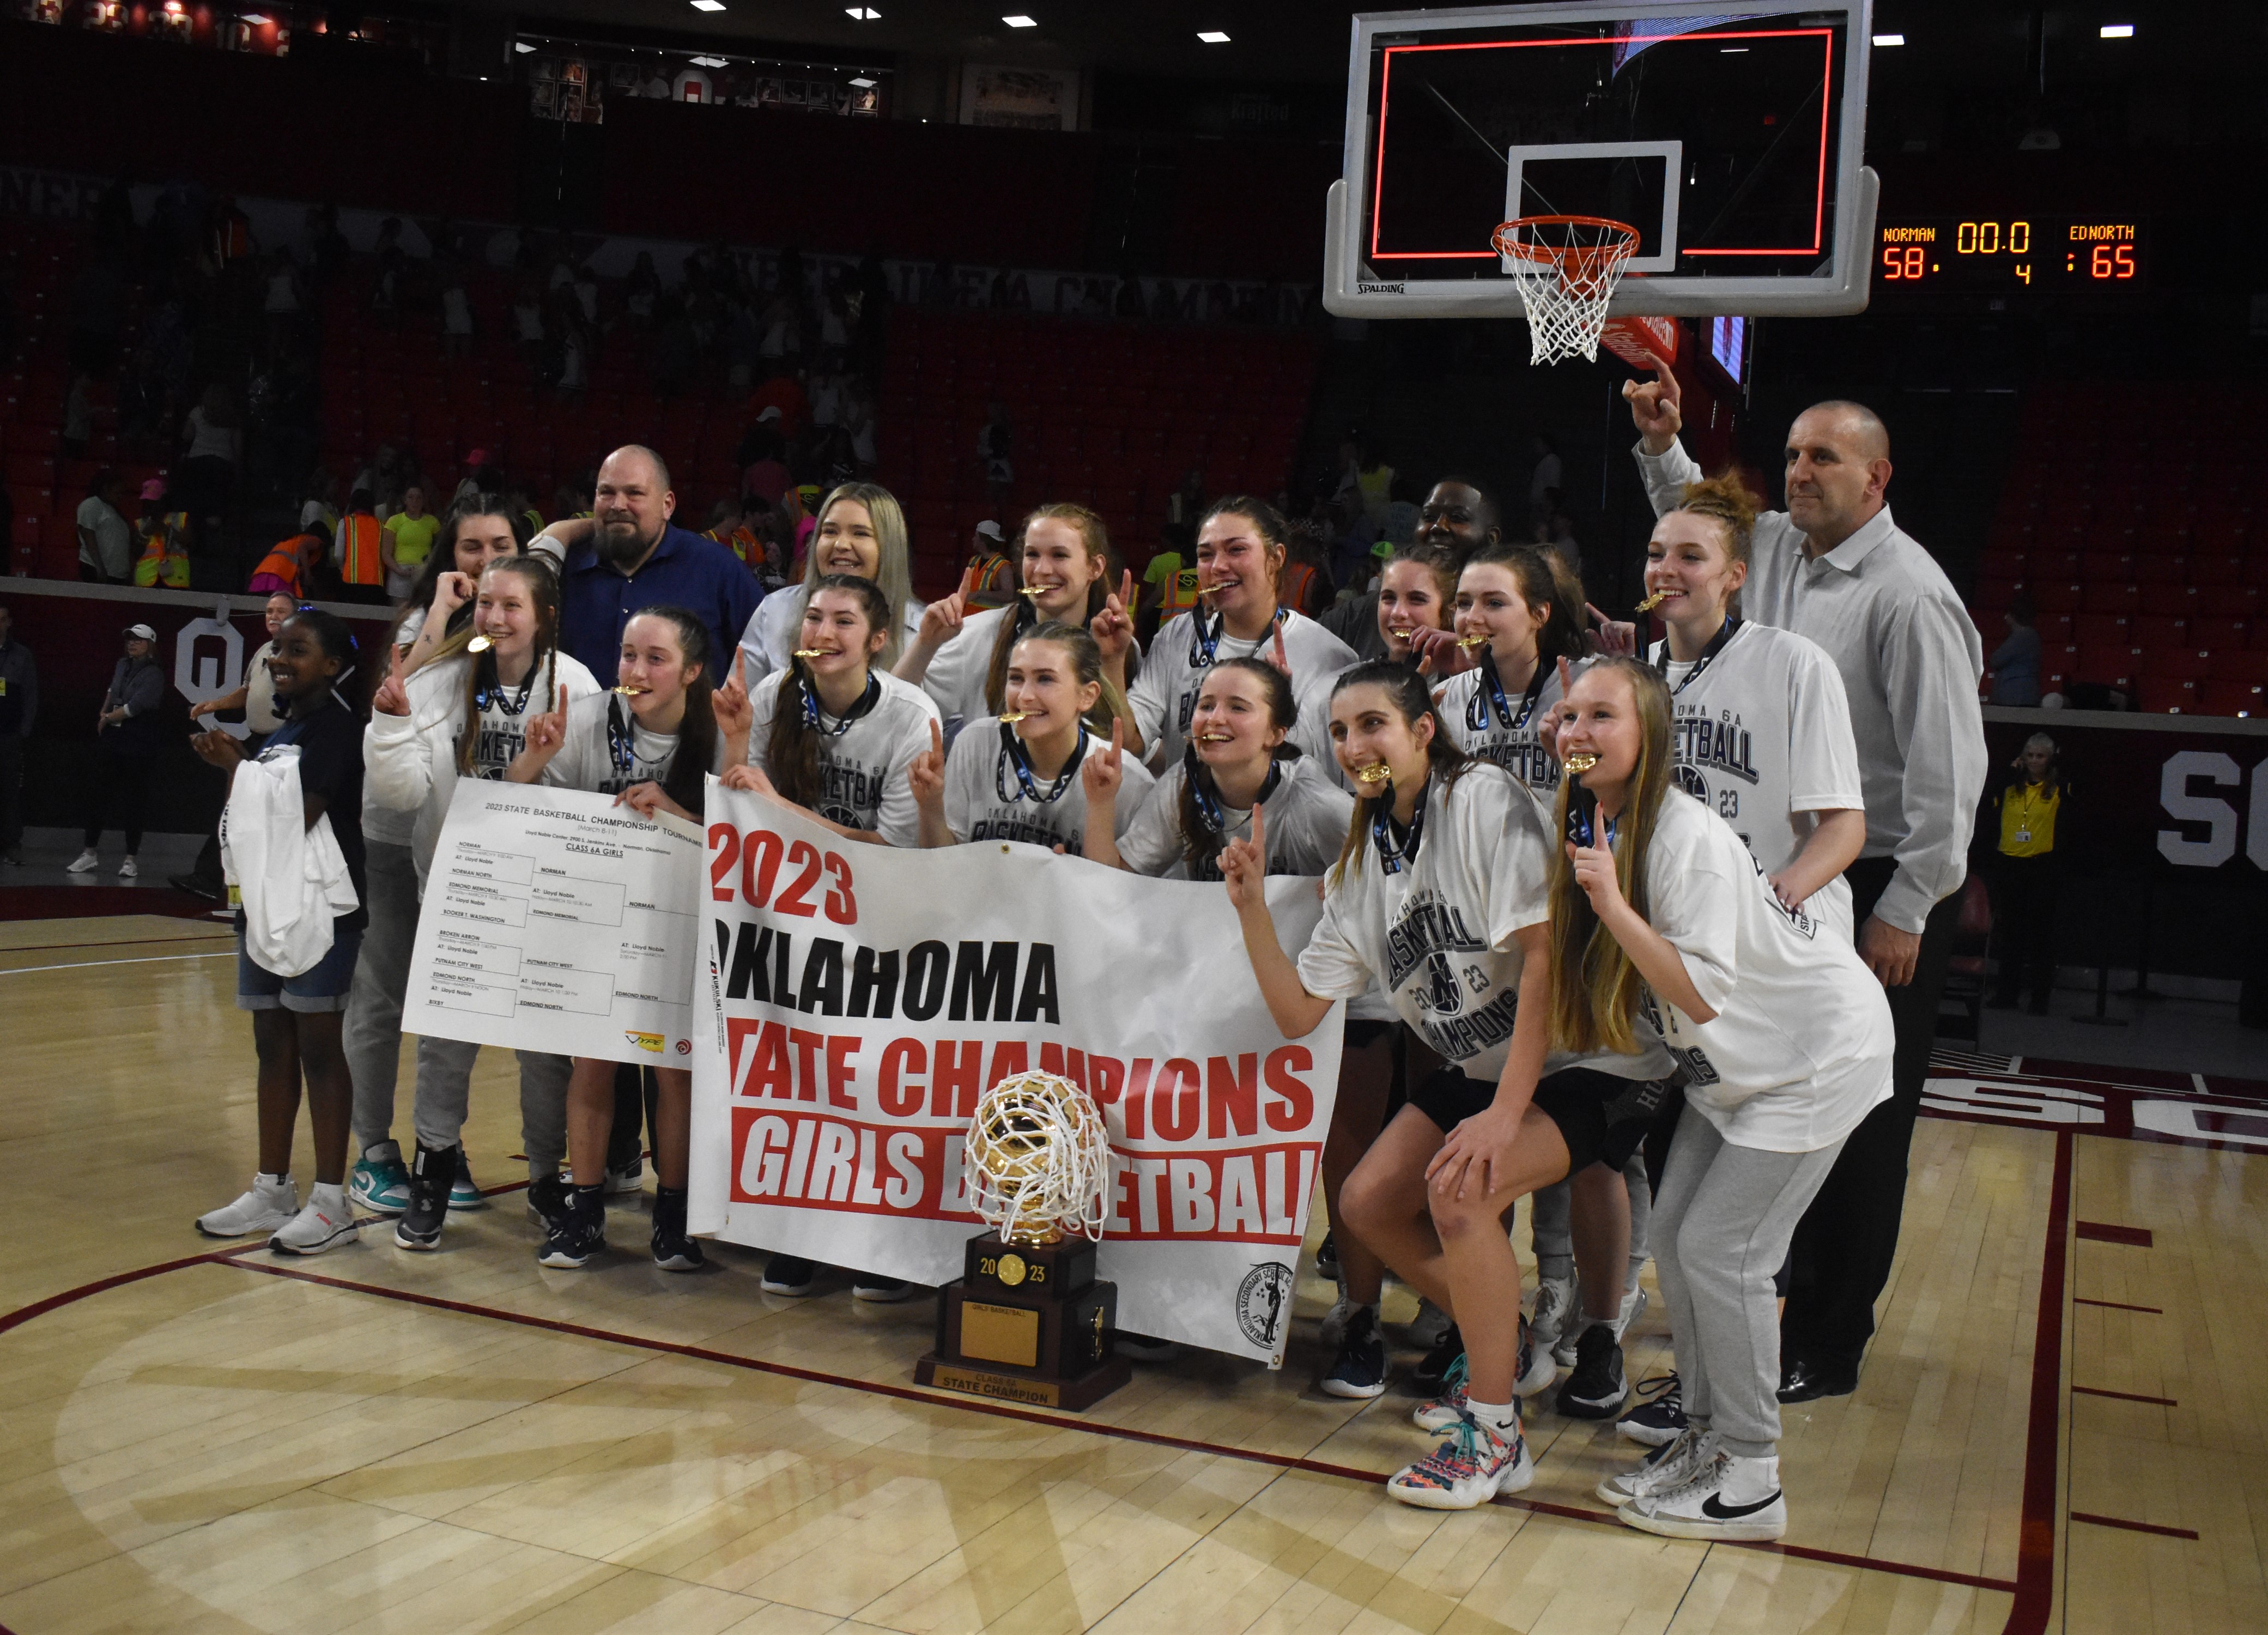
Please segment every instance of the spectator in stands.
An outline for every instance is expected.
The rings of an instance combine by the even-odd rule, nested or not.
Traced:
[[[346,600],[375,604],[388,601],[385,529],[375,513],[373,498],[368,488],[357,486],[350,497],[346,512],[341,516],[334,532],[334,556]]]
[[[257,564],[247,585],[247,593],[282,593],[298,600],[312,600],[318,592],[311,578],[328,556],[328,542],[319,534],[307,532],[278,543]]]
[[[744,503],[737,497],[727,497],[715,502],[710,512],[710,525],[702,536],[731,550],[738,559],[754,573],[762,566],[762,546],[747,523]]]
[[[127,500],[125,482],[115,470],[106,466],[97,472],[76,512],[79,577],[83,581],[122,585],[131,582],[133,563],[132,530],[125,513]]]
[[[784,441],[781,432],[783,412],[776,403],[762,407],[741,444],[741,491],[743,497],[762,498],[769,506],[777,507],[791,485],[792,476],[784,460]]]
[[[82,854],[66,867],[69,873],[85,873],[99,866],[98,845],[107,819],[122,830],[127,851],[118,873],[128,880],[138,876],[137,857],[150,776],[163,743],[160,711],[166,685],[155,655],[156,632],[146,623],[134,623],[124,630],[124,655],[117,663],[98,716],[98,762],[85,797],[86,819]]]
[[[1992,884],[1994,915],[1993,940],[1998,951],[1998,973],[1992,1006],[2014,1009],[2021,985],[2030,988],[2029,1012],[2036,1015],[2047,1015],[2056,973],[2055,937],[2059,883],[2058,829],[2069,792],[2059,773],[2058,745],[2049,734],[2039,732],[2029,737],[2005,786],[1994,795],[1992,805],[1997,819],[1997,845]]]
[[[2003,615],[2008,633],[1986,662],[1992,682],[1990,700],[1993,704],[2017,707],[2036,707],[2041,702],[2042,641],[2036,629],[2034,605],[2029,593],[2017,592]]]
[[[1286,529],[1285,539],[1286,555],[1278,591],[1278,603],[1313,619],[1332,605],[1336,593],[1322,547],[1316,536],[1302,526]]]
[[[152,478],[141,490],[141,512],[135,529],[141,546],[133,568],[133,584],[144,587],[188,588],[191,580],[187,513],[166,511],[167,492],[164,479]]]
[[[334,534],[339,522],[337,479],[328,469],[319,467],[310,472],[304,485],[298,520],[302,531]]]
[[[243,435],[233,396],[225,386],[216,381],[206,388],[197,406],[189,410],[181,431],[182,453],[175,484],[184,509],[189,513],[201,555],[219,555],[223,521],[230,507],[244,452]]]
[[[461,269],[453,265],[445,276],[440,294],[442,325],[442,349],[445,356],[454,358],[468,355],[472,349],[475,328],[469,292]]]
[[[770,423],[784,445],[801,438],[811,419],[811,405],[808,394],[792,370],[774,367],[749,398],[748,409],[759,424]],[[767,422],[767,410],[777,410]]]
[[[1197,591],[1193,554],[1195,530],[1192,525],[1168,520],[1162,528],[1160,543],[1144,569],[1143,587],[1138,597],[1138,638],[1146,643],[1153,638],[1159,627],[1197,605]]]
[[[730,653],[762,598],[755,579],[732,551],[671,523],[676,503],[667,468],[653,450],[632,444],[615,450],[599,469],[592,518],[556,520],[530,545],[531,553],[546,555],[561,569],[560,646],[599,674],[610,674],[618,661],[622,632],[632,615],[646,606],[666,604],[691,610],[711,630],[713,652]]]
[[[440,527],[440,519],[427,511],[423,486],[413,482],[402,490],[402,510],[386,519],[379,551],[386,569],[387,599],[398,601],[407,594],[422,572]]]
[[[20,866],[23,825],[21,798],[25,743],[33,730],[39,701],[38,667],[32,652],[12,636],[12,613],[0,604],[0,865]]]
[[[864,387],[854,382],[846,390],[843,427],[849,438],[852,461],[860,480],[870,480],[879,461],[876,440],[876,416],[873,400]]]
[[[971,552],[964,573],[974,576],[971,589],[964,598],[964,606],[971,609],[988,609],[1007,606],[1015,599],[1020,578],[1015,562],[1007,549],[999,523],[988,519],[976,525]]]

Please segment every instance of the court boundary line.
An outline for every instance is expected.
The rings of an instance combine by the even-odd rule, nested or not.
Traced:
[[[1071,1416],[925,1391],[911,1386],[859,1380],[682,1343],[620,1332],[242,1258],[267,1248],[260,1241],[158,1263],[70,1288],[0,1315],[0,1337],[55,1310],[105,1292],[198,1265],[221,1266],[639,1350],[913,1403],[1381,1486],[1388,1474],[1307,1458],[1097,1423]],[[2070,1234],[2073,1131],[2056,1131],[2029,1405],[2016,1578],[2008,1580],[1773,1541],[1708,1541],[1704,1550],[1725,1547],[2008,1594],[2014,1599],[2003,1635],[2043,1635],[2051,1609],[2056,1555],[2056,1490],[2061,1462],[2063,1329]],[[1563,1520],[1619,1526],[1613,1512],[1502,1495],[1492,1504]],[[520,1190],[520,1182],[491,1189],[489,1196]]]
[[[114,960],[64,962],[41,966],[0,968],[0,976],[78,968],[92,968],[131,963],[174,961],[235,957],[235,950],[232,948],[202,953]]]

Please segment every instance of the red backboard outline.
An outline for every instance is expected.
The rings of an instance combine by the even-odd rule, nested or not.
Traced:
[[[1811,28],[1696,33],[1678,35],[1632,35],[1524,41],[1476,41],[1384,48],[1380,89],[1376,163],[1373,173],[1369,259],[1374,261],[1497,258],[1492,248],[1465,252],[1380,252],[1378,242],[1391,74],[1395,55],[1407,53],[1512,49],[1544,47],[1609,46],[1642,42],[1646,49],[1688,41],[1817,37],[1823,48],[1819,147],[1816,174],[1814,239],[1810,245],[1787,247],[1739,247],[1682,250],[1678,254],[1697,256],[1771,256],[1822,253],[1833,79],[1832,29]]]

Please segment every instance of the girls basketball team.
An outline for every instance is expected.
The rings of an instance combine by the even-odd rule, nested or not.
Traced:
[[[1278,597],[1286,547],[1273,509],[1242,497],[1217,503],[1197,530],[1201,602],[1138,646],[1101,520],[1079,505],[1044,505],[1023,527],[1020,593],[1006,608],[911,601],[902,541],[842,549],[757,614],[726,676],[697,617],[651,607],[627,622],[615,677],[596,677],[558,649],[559,591],[549,564],[491,538],[512,522],[482,498],[453,511],[419,600],[405,609],[365,728],[351,732],[352,640],[339,620],[303,609],[276,633],[273,757],[297,746],[308,829],[328,821],[361,898],[320,965],[286,979],[240,956],[238,1004],[255,1013],[262,1165],[251,1189],[198,1226],[311,1255],[355,1237],[353,1204],[393,1217],[400,1248],[435,1249],[449,1210],[481,1206],[460,1142],[475,1046],[421,1040],[406,1184],[343,1189],[349,1132],[387,1156],[401,999],[423,879],[457,777],[492,777],[609,793],[634,811],[699,816],[705,774],[802,811],[849,841],[909,847],[1023,840],[1143,874],[1224,882],[1260,997],[1286,1037],[1302,1036],[1347,1000],[1343,1078],[1322,1167],[1341,1298],[1326,1321],[1329,1393],[1374,1398],[1390,1371],[1379,1306],[1388,1270],[1444,1315],[1415,1422],[1442,1440],[1389,1479],[1394,1498],[1428,1508],[1469,1508],[1532,1480],[1520,1403],[1556,1382],[1563,1413],[1606,1418],[1630,1403],[1619,1344],[1651,1253],[1678,1355],[1674,1390],[1623,1419],[1651,1453],[1598,1491],[1633,1528],[1705,1540],[1779,1537],[1777,1271],[1845,1137],[1889,1090],[1891,1027],[1881,989],[1854,953],[1844,870],[1865,840],[1855,748],[1839,676],[1811,642],[1738,618],[1754,503],[1726,479],[1695,483],[1653,529],[1645,580],[1668,633],[1646,658],[1594,654],[1580,588],[1555,557],[1489,540],[1464,558],[1437,543],[1405,548],[1383,567],[1376,608],[1385,657],[1369,661]],[[522,1052],[522,1125],[544,1265],[577,1268],[603,1250],[615,1064]],[[670,1271],[703,1264],[685,1228],[688,1075],[659,1071],[652,1254]],[[1323,917],[1304,949],[1280,946],[1261,890],[1269,873],[1320,876]],[[302,1078],[318,1143],[315,1187],[304,1208],[287,1169]],[[1530,1195],[1540,1286],[1527,1316],[1507,1223]],[[814,1269],[774,1256],[766,1289],[806,1293]],[[236,741],[211,733],[199,752],[232,770]],[[858,1275],[861,1298],[900,1298],[903,1285]]]

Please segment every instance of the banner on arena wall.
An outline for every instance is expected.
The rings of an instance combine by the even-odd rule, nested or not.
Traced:
[[[696,1018],[689,1221],[696,1234],[931,1285],[961,1276],[967,1241],[985,1228],[969,1211],[962,1138],[980,1093],[1027,1069],[1058,1072],[1085,1086],[1105,1113],[1113,1156],[1099,1271],[1117,1283],[1119,1326],[1277,1365],[1284,1353],[1296,1263],[1339,1075],[1342,1005],[1306,1039],[1284,1040],[1262,1000],[1222,886],[1152,880],[1021,843],[988,843],[919,852],[847,843],[792,811],[711,782]],[[1270,904],[1286,949],[1302,948],[1321,911],[1314,880],[1280,876],[1269,881]]]
[[[666,814],[650,820],[604,794],[461,777],[436,846],[422,901],[401,1026],[406,1033],[600,1059],[685,1067],[692,1049],[688,1021],[696,962],[702,836],[696,826]]]

